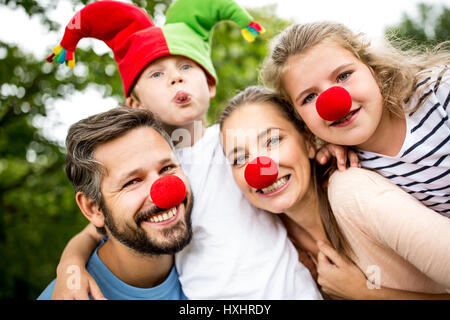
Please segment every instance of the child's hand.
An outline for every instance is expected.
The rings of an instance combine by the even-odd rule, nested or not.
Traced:
[[[335,157],[337,161],[338,171],[345,171],[347,162],[347,159],[350,163],[350,167],[360,167],[359,160],[357,154],[352,150],[344,146],[331,144],[326,144],[317,152],[316,157],[316,161],[322,165],[326,164],[332,158],[330,157]]]
[[[354,263],[344,258],[328,244],[322,242],[317,244],[320,250],[318,257],[318,264],[317,268],[319,276],[318,277],[318,282],[324,292],[334,297],[340,297],[346,299],[362,299],[365,295],[364,293],[368,290],[366,277],[363,273]]]
[[[52,296],[52,300],[89,300],[91,296],[95,300],[106,300],[94,279],[87,270],[76,265],[72,265],[73,269],[68,269],[57,272],[57,276]],[[64,267],[58,267],[58,270],[62,269]],[[72,271],[76,268],[76,272]]]

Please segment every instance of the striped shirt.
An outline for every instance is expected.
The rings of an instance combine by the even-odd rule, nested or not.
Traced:
[[[450,66],[446,65],[432,68],[424,72],[424,78],[418,82],[415,88],[416,92],[407,103],[405,107],[409,110],[419,102],[423,101],[423,105],[417,110],[406,114],[407,133],[402,148],[396,156],[391,157],[376,153],[358,150],[360,161],[362,166],[376,171],[387,178],[423,203],[428,207],[441,214],[450,218],[450,122],[449,118],[450,112]]]

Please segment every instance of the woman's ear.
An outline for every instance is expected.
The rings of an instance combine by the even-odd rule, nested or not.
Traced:
[[[314,159],[317,152],[314,141],[312,136],[307,139],[305,139],[305,145],[307,153],[309,159]]]
[[[99,228],[103,228],[105,225],[105,218],[104,214],[100,211],[99,206],[90,198],[86,196],[80,191],[76,193],[76,201],[80,209],[84,215],[95,227]]]

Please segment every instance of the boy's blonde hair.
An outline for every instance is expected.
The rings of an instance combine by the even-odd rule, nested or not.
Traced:
[[[403,105],[415,91],[416,84],[427,75],[425,70],[437,65],[450,63],[450,53],[448,49],[450,42],[445,42],[430,50],[407,50],[403,51],[397,47],[405,47],[406,41],[392,40],[396,47],[389,43],[385,42],[383,46],[376,47],[371,45],[362,33],[355,33],[342,24],[327,21],[304,24],[296,24],[287,28],[273,41],[271,51],[263,66],[261,77],[264,84],[277,90],[284,97],[292,102],[283,87],[283,75],[287,69],[287,61],[289,57],[302,54],[315,45],[325,41],[339,45],[348,50],[369,68],[377,81],[384,99],[384,106],[393,114],[403,117],[406,111],[410,112],[418,109],[423,101],[408,110],[404,110]]]

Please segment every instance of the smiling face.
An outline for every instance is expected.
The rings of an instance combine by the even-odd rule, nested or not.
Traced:
[[[291,56],[287,61],[286,71],[282,77],[283,86],[294,105],[295,109],[313,133],[320,138],[330,143],[353,146],[362,146],[370,140],[379,130],[383,114],[383,98],[379,87],[369,68],[349,51],[338,45],[330,42],[323,42],[315,45],[302,54]],[[342,86],[349,92],[352,98],[352,105],[349,113],[346,117],[334,122],[325,120],[320,117],[316,109],[317,97],[324,91],[333,86]]]
[[[311,144],[307,142],[294,126],[273,103],[265,102],[263,103],[249,103],[236,109],[224,122],[222,128],[223,148],[226,156],[232,167],[233,176],[238,186],[248,200],[256,207],[275,213],[285,212],[303,200],[306,194],[311,193],[311,174],[310,159],[314,157],[315,151]],[[278,179],[273,185],[261,190],[250,187],[245,180],[244,173],[246,164],[255,158],[263,155],[272,158],[278,165]]]
[[[150,254],[171,254],[181,250],[191,239],[190,213],[193,201],[188,182],[177,161],[167,141],[154,129],[147,127],[141,127],[132,130],[120,137],[97,147],[94,153],[94,158],[105,166],[106,171],[101,182],[101,189],[104,205],[103,212],[105,216],[107,230],[119,241],[138,252]],[[182,179],[188,191],[185,200],[177,206],[166,210],[162,210],[156,207],[149,195],[152,184],[159,178],[167,175],[175,175]]]
[[[204,117],[209,106],[210,99],[215,96],[215,86],[208,81],[205,73],[199,65],[190,59],[180,56],[165,56],[154,61],[147,66],[140,76],[134,88],[134,90],[140,101],[127,102],[130,106],[135,106],[150,110],[159,117],[164,124],[176,127],[182,127],[190,124],[196,120],[200,120]]]

